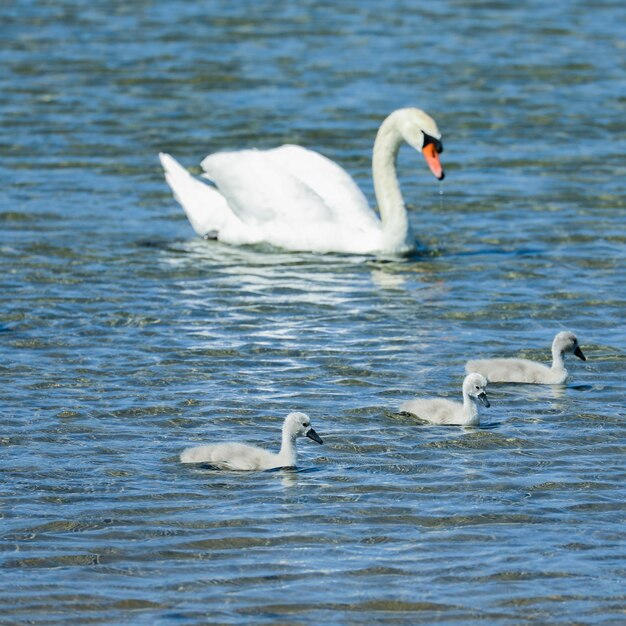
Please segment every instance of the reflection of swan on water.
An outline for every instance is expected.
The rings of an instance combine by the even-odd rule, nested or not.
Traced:
[[[281,478],[281,483],[284,488],[290,488],[294,487],[298,485],[298,476],[297,472],[291,469],[281,469],[279,470]]]
[[[406,282],[405,278],[402,274],[392,273],[374,268],[371,273],[372,282],[381,289],[394,290],[403,288]]]
[[[406,253],[415,247],[396,173],[397,153],[403,141],[422,152],[433,174],[440,180],[445,176],[438,155],[442,150],[441,135],[433,119],[420,109],[408,108],[394,111],[381,124],[374,146],[372,163],[374,186],[380,217],[370,208],[364,195],[347,172],[332,161],[316,152],[294,145],[286,145],[270,150],[246,150],[208,155],[202,162],[205,177],[214,182],[215,188],[195,179],[168,154],[159,154],[167,181],[198,234],[235,245],[265,243],[290,250],[353,253]]]

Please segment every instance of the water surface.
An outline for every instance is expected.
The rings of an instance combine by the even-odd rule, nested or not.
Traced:
[[[0,92],[2,198],[0,202],[0,420],[2,615],[6,623],[263,624],[618,624],[624,620],[624,317],[626,152],[624,3],[498,2],[389,3],[351,2],[132,3],[19,1],[3,9]],[[317,149],[347,168],[373,201],[368,162],[376,127],[390,110],[408,104],[428,109],[444,132],[446,179],[441,188],[409,148],[400,153],[400,177],[421,251],[407,260],[283,253],[261,247],[237,249],[197,239],[164,182],[155,154],[166,149],[194,169],[209,151],[295,142]],[[571,380],[563,387],[492,386],[480,429],[423,427],[394,411],[415,393],[459,398],[465,359],[494,354],[548,360],[552,336],[566,327],[577,332],[588,362],[568,358]],[[300,469],[237,475],[181,466],[176,455],[189,444],[236,438],[275,447],[283,415],[291,410],[306,410],[326,444],[300,441]]]

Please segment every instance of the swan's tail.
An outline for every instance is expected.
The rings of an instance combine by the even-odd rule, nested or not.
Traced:
[[[165,172],[165,178],[173,192],[174,197],[182,206],[195,232],[201,236],[216,236],[228,218],[231,211],[222,195],[215,189],[191,176],[173,157],[165,153],[160,153],[159,158]]]

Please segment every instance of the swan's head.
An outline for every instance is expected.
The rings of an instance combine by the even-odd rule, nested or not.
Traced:
[[[393,115],[396,119],[396,125],[406,142],[415,149],[421,151],[432,173],[437,179],[442,180],[445,176],[443,168],[439,159],[439,155],[443,150],[440,132],[435,121],[425,112],[416,108],[406,108],[395,111]]]
[[[320,444],[324,443],[323,441],[311,426],[310,418],[305,413],[299,412],[292,412],[286,417],[283,428],[287,432],[293,437],[298,437],[305,436]]]
[[[487,381],[485,377],[477,373],[471,373],[464,378],[463,388],[463,392],[471,397],[479,400],[484,406],[489,407],[490,403],[486,394]]]
[[[585,362],[586,358],[579,345],[576,335],[570,331],[562,331],[557,334],[554,339],[552,348],[554,352],[561,354],[568,353],[572,353]]]

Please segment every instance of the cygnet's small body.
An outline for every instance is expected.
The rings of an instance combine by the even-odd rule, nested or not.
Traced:
[[[274,453],[255,446],[234,442],[206,445],[187,448],[180,454],[181,463],[202,463],[209,464],[222,469],[235,470],[264,470],[283,467],[294,467],[297,461],[296,438],[305,436],[320,444],[324,443],[311,426],[310,419],[305,413],[293,412],[285,418],[282,429],[282,443],[279,453]]]
[[[490,383],[523,383],[546,384],[563,384],[569,376],[564,364],[564,354],[572,353],[582,360],[587,360],[579,346],[575,333],[568,331],[561,331],[555,337],[552,344],[552,367],[528,359],[516,358],[502,358],[471,360],[466,363],[466,372],[478,372],[485,376]]]
[[[422,399],[418,398],[404,402],[400,407],[400,411],[410,413],[428,422],[435,424],[469,426],[479,425],[480,419],[476,400],[480,401],[486,407],[490,406],[486,393],[487,380],[479,373],[471,373],[465,377],[463,384],[463,403],[440,398],[432,399]]]

